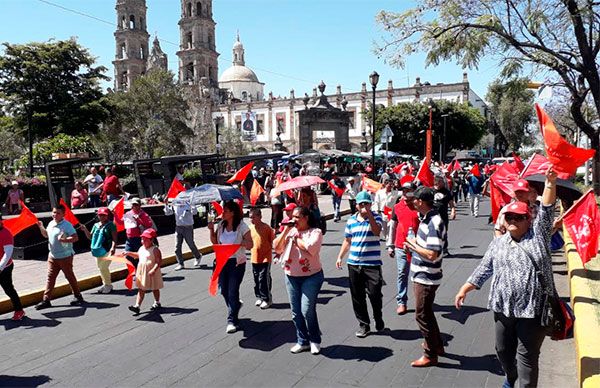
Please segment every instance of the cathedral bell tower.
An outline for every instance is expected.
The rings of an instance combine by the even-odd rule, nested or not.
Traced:
[[[204,77],[208,87],[213,88],[218,88],[218,64],[217,59],[219,54],[216,52],[215,33],[215,26],[216,24],[212,18],[212,0],[190,1],[192,0],[181,0],[181,18],[179,22],[180,30],[180,49],[177,53],[179,60],[179,81],[183,84],[199,85]]]
[[[117,20],[117,29],[114,34],[116,43],[116,55],[113,63],[115,70],[114,85],[116,91],[126,91],[135,79],[146,73],[146,65],[148,58],[148,49],[149,35],[146,28],[146,13],[147,9],[145,0],[117,0],[116,4]]]

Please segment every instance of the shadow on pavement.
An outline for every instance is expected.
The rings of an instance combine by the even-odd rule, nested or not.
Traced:
[[[444,318],[451,320],[456,321],[462,324],[465,324],[467,320],[471,315],[475,315],[480,313],[484,313],[490,311],[486,308],[482,308],[477,306],[464,306],[458,311],[454,305],[445,306],[439,305],[434,303],[434,312],[445,312],[440,315]]]
[[[324,281],[331,285],[338,287],[345,288],[349,288],[349,280],[347,276],[343,276],[345,277],[329,277],[324,279]]]
[[[269,309],[290,309],[290,307],[289,303],[272,303]]]
[[[600,280],[600,271],[596,270],[588,269],[575,269],[571,271],[571,277],[575,277],[575,276],[588,279],[597,281]]]
[[[471,254],[463,253],[458,253],[455,251],[454,251],[451,256],[454,259],[480,259],[484,256],[480,255]],[[445,255],[446,257],[449,255]]]
[[[296,343],[296,331],[292,320],[278,321],[263,321],[259,322],[248,319],[241,319],[240,322],[241,331],[243,332],[244,338],[240,340],[239,345],[241,348],[258,350],[267,352],[275,349],[285,344]]]
[[[396,340],[404,340],[409,341],[423,338],[421,333],[419,330],[403,329],[396,329],[394,330],[386,330],[380,333],[383,335],[388,335],[392,338]]]
[[[101,310],[106,309],[119,307],[119,304],[102,302],[85,302],[79,306],[54,306],[51,308],[62,307],[67,307],[66,309],[57,311],[52,311],[41,314],[51,319],[68,318],[73,318],[83,316],[88,308],[93,308]]]
[[[321,349],[321,355],[331,359],[352,360],[372,362],[378,362],[390,357],[393,355],[393,350],[384,347],[374,346],[360,346],[338,345],[326,347]]]
[[[335,298],[340,296],[346,293],[346,291],[339,290],[321,290],[319,291],[319,295],[317,298],[317,303],[320,304],[327,304],[332,300]],[[323,296],[323,294],[332,294],[332,296]]]
[[[504,373],[498,360],[497,359],[496,355],[490,354],[482,356],[466,356],[447,353],[441,357],[440,361],[437,366],[441,368],[462,370],[479,371],[487,371],[496,375],[502,376]],[[458,364],[454,364],[443,362],[444,358],[458,361]]]
[[[42,327],[53,327],[57,326],[62,323],[58,320],[50,319],[33,319],[26,316],[20,321],[13,321],[10,319],[0,320],[0,325],[4,327],[7,331],[12,329],[19,328],[24,328],[28,329]],[[2,386],[1,382],[3,382],[0,375],[0,386]]]
[[[108,294],[101,294],[97,292],[93,292],[90,294],[103,295],[108,295],[106,296],[113,295],[118,295],[133,296],[137,294],[137,290],[135,289],[130,290],[125,288],[123,289],[114,289]]]
[[[594,298],[581,296],[575,296],[574,299],[574,303],[581,303],[596,304],[600,304],[600,300]],[[562,298],[565,302],[568,302],[570,298],[566,297],[564,299]]]
[[[180,281],[185,279],[185,277],[183,276],[163,276],[163,281],[167,282]]]
[[[339,247],[341,246],[341,243],[322,243],[322,246]]]
[[[190,308],[168,307],[162,307],[158,310],[154,311],[140,312],[141,317],[136,320],[140,321],[144,321],[160,323],[164,323],[163,315],[178,316],[176,315],[190,314],[199,311],[197,308]]]
[[[48,376],[44,375],[28,376],[18,376],[0,375],[0,386],[9,387],[36,387],[42,385],[51,381],[52,379]]]

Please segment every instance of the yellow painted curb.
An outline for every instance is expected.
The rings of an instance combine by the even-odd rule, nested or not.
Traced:
[[[576,318],[574,328],[574,335],[577,357],[578,379],[581,388],[600,388],[600,258],[597,257],[586,265],[587,270],[583,267],[581,259],[568,232],[564,228],[565,252],[569,273],[571,302]]]

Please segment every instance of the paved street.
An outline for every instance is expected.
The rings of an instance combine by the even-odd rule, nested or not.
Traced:
[[[468,217],[464,203],[459,205],[458,220],[450,224],[450,249],[453,256],[444,259],[444,281],[438,292],[436,314],[447,345],[446,352],[438,367],[426,369],[410,368],[410,361],[420,356],[422,339],[414,319],[412,300],[410,313],[402,317],[395,316],[395,263],[390,258],[384,267],[384,319],[389,330],[360,340],[353,335],[358,325],[353,315],[345,270],[337,271],[334,264],[342,238],[343,223],[328,222],[329,228],[321,254],[326,279],[321,292],[317,309],[323,334],[322,355],[314,356],[309,353],[294,355],[288,352],[295,339],[281,268],[273,268],[274,303],[271,309],[263,311],[254,306],[253,283],[249,263],[242,287],[242,331],[231,335],[225,334],[226,310],[222,297],[210,297],[207,291],[210,269],[197,269],[174,272],[172,267],[163,268],[165,284],[162,298],[163,310],[159,313],[148,313],[153,297],[147,296],[140,317],[133,317],[126,307],[133,302],[134,292],[124,290],[123,282],[115,283],[117,291],[109,296],[85,292],[87,304],[82,307],[69,307],[67,298],[56,300],[53,308],[39,312],[29,308],[26,322],[14,324],[6,314],[0,320],[2,335],[0,385],[42,385],[103,387],[126,386],[348,386],[499,387],[504,379],[494,354],[492,316],[486,309],[489,281],[481,291],[469,293],[465,308],[457,312],[453,306],[454,295],[479,261],[491,238],[491,227],[486,224],[490,204],[485,200],[480,218]],[[576,387],[575,353],[572,340],[553,342],[546,340],[542,350],[540,386]],[[555,268],[559,292],[568,296],[562,255],[557,255]]]

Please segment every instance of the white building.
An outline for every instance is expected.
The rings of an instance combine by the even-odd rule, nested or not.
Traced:
[[[239,33],[233,47],[233,65],[223,72],[218,81],[220,89],[227,90],[230,94],[229,98],[245,102],[250,101],[262,101],[264,98],[264,93],[263,91],[264,83],[259,82],[258,78],[254,72],[249,68],[245,66],[245,53],[243,45],[240,40]]]

